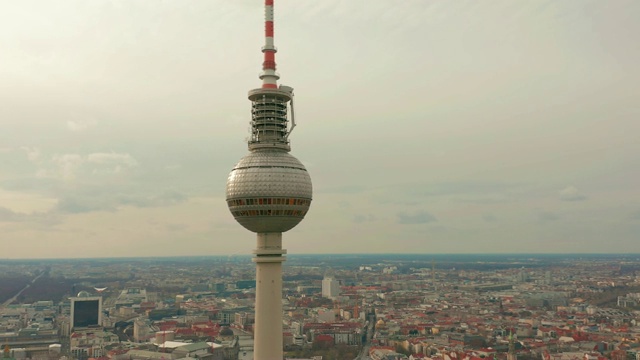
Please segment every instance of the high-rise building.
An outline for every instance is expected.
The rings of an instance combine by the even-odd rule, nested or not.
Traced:
[[[325,275],[325,276],[322,282],[322,296],[326,298],[334,299],[340,295],[340,288],[339,283],[333,276],[329,275]]]
[[[265,0],[265,43],[262,49],[264,59],[260,76],[263,86],[249,91],[248,97],[251,102],[251,131],[248,144],[249,152],[232,170],[227,180],[226,199],[229,209],[236,220],[245,228],[257,234],[257,247],[254,251],[256,267],[256,295],[254,341],[254,358],[262,360],[283,359],[282,310],[282,263],[285,259],[286,250],[282,249],[282,234],[297,225],[306,215],[312,201],[312,182],[304,165],[289,153],[290,145],[289,137],[295,125],[293,88],[276,84],[280,77],[276,70],[274,37],[273,0]]]
[[[91,296],[87,291],[81,291],[77,297],[70,298],[70,305],[71,310],[70,325],[72,331],[83,328],[102,326],[102,297],[98,296]]]

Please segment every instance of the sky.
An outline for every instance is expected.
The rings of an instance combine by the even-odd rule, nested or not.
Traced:
[[[291,136],[292,154],[304,163],[313,179],[314,199],[305,220],[282,237],[288,253],[640,253],[640,41],[639,2],[634,0],[488,1],[276,0],[275,5],[275,39],[281,83],[295,88],[297,127]],[[259,87],[263,39],[263,2],[259,0],[96,0],[0,1],[0,258],[69,258],[251,254],[256,237],[234,221],[224,202],[226,179],[234,164],[246,154],[249,123],[248,90]]]

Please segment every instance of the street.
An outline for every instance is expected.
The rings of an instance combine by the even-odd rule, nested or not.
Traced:
[[[6,301],[1,305],[6,306],[7,306],[17,299],[18,296],[27,289],[41,277],[45,274],[45,271],[43,271],[37,276],[31,280],[31,282],[26,284],[24,288],[23,288],[17,293],[12,297]]]

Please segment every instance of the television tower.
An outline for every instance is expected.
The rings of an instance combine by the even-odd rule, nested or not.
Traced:
[[[274,44],[273,0],[265,0],[265,44],[262,48],[264,59],[260,76],[262,87],[248,91],[248,97],[251,102],[251,132],[248,144],[249,153],[238,162],[229,175],[226,188],[226,201],[232,215],[245,228],[257,234],[257,244],[253,260],[256,264],[256,293],[254,343],[254,359],[265,360],[279,360],[283,358],[282,318],[282,263],[285,259],[286,250],[282,249],[282,234],[296,226],[306,215],[312,201],[312,185],[310,177],[303,164],[289,153],[290,149],[289,135],[295,126],[293,88],[277,84],[280,75],[276,72],[275,54],[277,50]]]

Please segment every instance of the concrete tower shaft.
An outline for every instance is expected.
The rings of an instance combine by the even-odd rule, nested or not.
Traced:
[[[253,260],[256,264],[256,290],[254,344],[254,359],[283,359],[282,309],[282,263],[285,259],[282,255],[286,254],[286,250],[282,249],[282,233],[257,233],[257,247],[254,251],[255,256]]]

